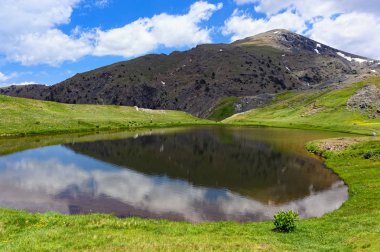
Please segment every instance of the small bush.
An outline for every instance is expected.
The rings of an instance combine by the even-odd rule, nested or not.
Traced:
[[[279,212],[274,215],[274,220],[273,222],[275,226],[275,230],[277,231],[284,232],[291,232],[295,230],[296,226],[296,222],[298,219],[299,214],[291,210],[286,212],[282,211]]]

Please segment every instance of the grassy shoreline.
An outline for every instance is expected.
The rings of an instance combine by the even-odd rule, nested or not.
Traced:
[[[66,104],[11,97],[0,95],[0,137],[6,137],[55,134],[92,132],[133,129],[142,128],[163,128],[181,126],[207,125],[213,122],[197,118],[187,113],[178,111],[141,109],[123,106],[101,105],[80,105]]]
[[[55,213],[34,214],[16,210],[0,209],[0,249],[13,251],[68,250],[114,251],[133,250],[155,250],[176,251],[180,250],[231,251],[264,250],[311,251],[352,250],[379,251],[380,244],[380,208],[377,204],[380,198],[380,140],[372,138],[365,137],[338,150],[330,151],[323,146],[324,141],[315,141],[306,145],[309,150],[325,157],[327,166],[335,172],[348,184],[350,197],[341,208],[320,218],[313,218],[300,221],[297,229],[294,233],[286,234],[277,233],[272,231],[273,226],[270,221],[253,223],[220,222],[197,224],[159,220],[150,220],[135,218],[119,219],[113,216],[101,214],[72,216],[63,215]],[[371,151],[371,156],[365,155]],[[336,140],[338,144],[341,138]]]

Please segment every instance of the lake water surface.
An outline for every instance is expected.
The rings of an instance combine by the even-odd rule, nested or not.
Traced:
[[[0,207],[20,209],[35,212],[55,211],[66,214],[111,213],[121,217],[135,216],[147,218],[159,218],[197,222],[222,220],[247,221],[270,220],[277,211],[291,209],[298,212],[302,218],[321,216],[340,207],[348,197],[347,186],[331,171],[325,168],[321,161],[306,152],[304,145],[309,140],[342,136],[336,133],[281,129],[248,128],[202,127],[160,130],[142,132],[112,137],[98,137],[90,141],[71,137],[70,143],[40,147],[36,144],[27,147],[31,140],[21,138],[13,141],[21,149],[31,149],[0,156]],[[8,148],[13,142],[7,142]],[[41,143],[41,138],[35,143]]]

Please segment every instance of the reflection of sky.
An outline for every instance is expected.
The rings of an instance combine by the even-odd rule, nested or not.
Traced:
[[[120,168],[73,152],[61,146],[52,146],[18,153],[0,158],[0,207],[9,207],[34,211],[55,211],[63,213],[69,213],[69,199],[57,196],[68,193],[73,197],[80,195],[94,200],[105,197],[157,215],[174,214],[185,220],[196,222],[208,220],[214,217],[218,219],[245,220],[260,220],[272,218],[273,214],[282,209],[292,209],[300,213],[301,217],[320,216],[339,207],[347,199],[347,189],[341,182],[334,185],[329,189],[316,194],[311,191],[308,197],[278,206],[265,204],[224,189],[195,187],[186,181],[173,179],[163,176],[150,176],[125,168]]]
[[[17,153],[11,155],[5,156],[6,160],[15,162],[22,159],[26,159],[47,160],[54,158],[59,158],[60,164],[64,165],[68,165],[73,164],[73,162],[83,170],[92,170],[96,169],[103,170],[111,170],[115,168],[111,164],[107,164],[99,161],[91,157],[87,156],[84,158],[79,155],[75,155],[72,150],[69,149],[62,146],[57,145],[57,146],[44,147],[26,151]],[[2,157],[0,157],[0,164],[3,162]],[[0,172],[3,167],[5,166],[0,166]]]

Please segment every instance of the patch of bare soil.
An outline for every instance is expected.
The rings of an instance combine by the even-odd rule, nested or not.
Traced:
[[[352,137],[348,138],[337,138],[322,140],[319,143],[319,147],[325,150],[334,151],[342,151],[348,148],[349,146],[364,142],[376,140],[380,140],[380,137]]]
[[[307,116],[311,116],[323,111],[326,108],[322,106],[320,107],[316,106],[315,103],[311,105],[307,107],[306,106],[306,110],[302,116],[302,117]]]

